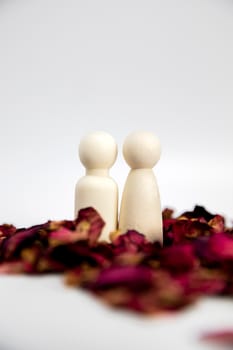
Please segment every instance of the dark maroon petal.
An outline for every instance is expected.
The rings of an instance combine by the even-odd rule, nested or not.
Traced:
[[[93,247],[92,252],[92,254],[90,255],[95,262],[97,266],[103,267],[103,268],[111,265],[111,263],[113,260],[113,253],[112,248],[109,244],[104,242],[100,242],[96,247]]]
[[[0,238],[4,237],[8,237],[14,234],[16,231],[17,230],[15,226],[6,224],[2,225],[0,225]]]
[[[49,258],[64,267],[64,271],[66,269],[72,269],[86,262],[87,264],[92,262],[91,258],[89,258],[91,251],[86,241],[82,242],[78,243],[80,244],[59,245],[50,249],[47,254]]]
[[[194,210],[193,211],[189,211],[185,212],[180,216],[185,217],[189,219],[194,219],[194,218],[198,219],[202,219],[202,218],[207,222],[208,222],[216,215],[214,215],[209,212],[202,206],[195,206]]]
[[[184,289],[184,294],[193,298],[200,297],[201,295],[205,296],[210,295],[218,295],[225,290],[226,284],[225,276],[217,271],[213,271],[205,269],[198,269],[191,272],[175,277],[176,279]]]
[[[186,234],[186,238],[191,239],[195,239],[198,237],[203,236],[207,236],[211,234],[212,233],[211,228],[208,224],[204,222],[200,219],[201,220],[193,220],[189,221],[188,230]]]
[[[176,223],[178,221],[174,218],[170,218],[172,219],[167,218],[169,219],[164,219],[163,222],[163,230],[165,233],[171,231],[172,229],[172,225]]]
[[[162,267],[174,273],[181,273],[192,270],[197,264],[197,263],[192,245],[188,244],[183,244],[181,245],[176,245],[169,247],[163,249],[161,253],[161,260],[160,262]]]
[[[99,266],[102,267],[106,267],[110,265],[112,260],[112,253],[111,246],[108,244],[103,242],[98,244],[94,246],[90,246],[88,241],[80,241],[75,243],[69,244],[58,245],[53,247],[49,249],[47,253],[53,260],[58,262],[62,264],[66,269],[72,269],[83,264],[89,265],[95,267]]]
[[[209,237],[207,236],[203,237],[198,237],[197,241],[196,239],[193,245],[195,251],[195,255],[203,262],[205,266],[205,261],[208,260],[209,254],[208,246],[209,242]]]
[[[122,286],[132,289],[136,292],[149,287],[152,285],[152,272],[150,268],[140,266],[134,267],[136,266],[112,266],[112,267],[105,269],[101,271],[96,282],[92,287],[94,289],[103,289]]]
[[[183,218],[184,219],[181,219],[177,220],[170,225],[169,230],[166,230],[165,234],[165,238],[166,240],[169,234],[170,240],[176,244],[189,241],[197,238],[198,237],[203,236],[210,235],[211,231],[211,227],[208,224],[201,221],[196,220],[191,220]]]
[[[29,246],[34,244],[35,241],[40,239],[40,230],[46,229],[45,228],[45,224],[41,225],[34,226],[28,229],[21,229],[17,231],[16,232],[16,233],[4,240],[1,250],[1,255],[3,259],[7,260],[16,258],[19,256],[21,249],[23,249]]]
[[[175,224],[177,220],[175,219],[165,219],[163,222],[163,244],[165,247],[168,246],[172,245],[174,241],[174,232],[172,230],[173,225]]]

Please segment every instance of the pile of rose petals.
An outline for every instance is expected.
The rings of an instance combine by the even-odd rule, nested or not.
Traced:
[[[174,217],[172,210],[166,209],[163,212],[164,242],[163,248],[158,242],[151,243],[141,234],[133,230],[123,234],[119,232],[111,233],[111,242],[102,242],[98,240],[104,225],[103,220],[93,208],[82,209],[76,221],[52,221],[26,229],[18,229],[11,225],[0,225],[0,274],[17,273],[35,274],[56,273],[64,273],[66,284],[88,290],[110,305],[147,314],[151,314],[181,309],[203,296],[233,296],[233,228],[226,228],[224,218],[219,215],[212,215],[202,207],[196,206],[193,211],[185,213],[178,217]]]

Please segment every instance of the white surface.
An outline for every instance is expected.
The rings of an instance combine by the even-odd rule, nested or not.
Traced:
[[[199,337],[206,331],[223,329],[233,324],[233,313],[232,302],[226,301],[207,300],[199,303],[195,308],[191,308],[175,316],[166,316],[155,318],[146,318],[112,310],[104,306],[91,296],[76,289],[64,287],[59,277],[0,277],[0,308],[1,312],[0,323],[1,334],[0,345],[0,350],[42,350],[46,349],[55,350],[103,350],[116,349],[139,350],[148,348],[160,350],[178,349],[183,350],[213,350],[214,346],[200,342]]]
[[[127,133],[137,129],[146,129],[155,133],[161,139],[163,154],[156,171],[163,206],[174,206],[179,212],[191,208],[195,203],[203,204],[211,210],[225,214],[233,219],[233,165],[232,161],[233,145],[233,47],[232,43],[233,23],[233,3],[229,0],[59,0],[0,0],[0,222],[12,222],[19,226],[35,224],[51,219],[72,218],[74,209],[74,185],[84,173],[77,156],[80,137],[92,130],[105,130],[113,134],[120,146]],[[192,312],[181,314],[176,318],[160,319],[144,322],[120,313],[111,312],[80,292],[64,290],[58,279],[28,279],[13,278],[0,278],[0,350],[75,349],[142,349],[146,348],[161,349],[205,349],[195,341],[201,330],[232,325],[232,303],[210,302],[201,305]],[[122,189],[129,169],[120,156],[111,173]]]

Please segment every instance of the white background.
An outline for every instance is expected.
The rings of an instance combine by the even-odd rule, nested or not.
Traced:
[[[230,221],[233,217],[233,167],[232,163],[233,139],[233,2],[229,0],[81,0],[0,0],[0,217],[0,221],[26,226],[52,219],[72,218],[74,185],[84,171],[78,160],[77,151],[79,140],[86,133],[93,130],[106,130],[116,138],[120,149],[125,136],[133,130],[142,129],[155,132],[160,138],[163,146],[163,155],[155,170],[159,183],[163,207],[172,206],[179,212],[192,208],[194,204],[202,204],[213,211],[225,214]],[[37,349],[41,348],[64,349],[69,332],[74,348],[68,342],[67,349],[110,349],[110,341],[118,348],[127,347],[118,339],[120,330],[131,335],[127,342],[128,349],[142,348],[146,343],[142,339],[150,339],[150,344],[153,348],[170,349],[172,344],[179,344],[180,348],[191,349],[192,336],[199,332],[197,318],[207,326],[216,322],[216,326],[233,323],[232,304],[225,306],[216,302],[189,316],[182,313],[183,321],[173,320],[161,321],[165,328],[156,332],[154,326],[159,327],[160,321],[156,320],[143,328],[135,325],[137,321],[122,315],[105,311],[81,294],[69,296],[62,286],[48,279],[44,281],[3,278],[0,282],[1,315],[0,319],[2,350]],[[119,151],[119,157],[111,173],[122,189],[128,170]],[[48,303],[55,299],[61,307],[62,312],[53,305],[50,317],[46,313]],[[100,331],[93,340],[89,334],[88,323]],[[35,346],[30,345],[40,334],[40,339]],[[46,330],[39,332],[42,324],[47,324]],[[108,338],[106,327],[112,327]],[[55,332],[50,337],[47,327]],[[71,319],[65,305],[70,307]],[[4,321],[9,309],[8,322]],[[84,314],[86,329],[82,324]],[[78,331],[79,326],[82,332],[81,339]],[[79,309],[72,314],[72,307]],[[188,332],[181,332],[183,326]],[[20,329],[23,336],[17,336]],[[25,322],[20,321],[23,314]],[[144,338],[149,331],[149,338]]]
[[[120,147],[125,136],[132,130],[141,129],[153,131],[160,137],[163,148],[163,157],[156,168],[163,206],[172,206],[180,211],[190,208],[197,203],[206,205],[209,209],[223,213],[232,218],[233,194],[232,178],[233,174],[232,158],[233,148],[233,2],[225,0],[120,0],[116,1],[72,0],[1,0],[0,5],[0,136],[1,183],[0,221],[12,222],[18,225],[26,225],[53,218],[68,218],[73,216],[73,197],[74,185],[83,172],[77,156],[77,150],[80,137],[92,130],[105,130],[113,134]],[[128,170],[120,155],[112,173],[122,189]]]

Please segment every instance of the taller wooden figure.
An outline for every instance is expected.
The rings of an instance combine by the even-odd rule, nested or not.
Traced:
[[[114,180],[109,175],[109,169],[115,162],[117,155],[117,146],[115,141],[112,136],[107,133],[100,131],[91,133],[82,139],[79,146],[79,156],[82,163],[86,169],[86,175],[79,180],[76,186],[75,195],[75,216],[77,216],[79,210],[89,207],[95,208],[101,216],[105,222],[105,225],[99,239],[108,241],[110,232],[117,230],[118,212],[118,187]]]
[[[127,137],[123,146],[123,154],[126,161],[131,168],[124,187],[120,211],[119,226],[120,231],[125,232],[128,230],[136,230],[146,236],[149,241],[158,241],[163,243],[162,216],[160,197],[156,179],[152,169],[158,161],[160,159],[161,149],[159,140],[152,133],[146,132],[134,132]]]

